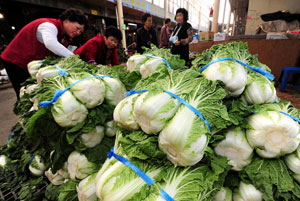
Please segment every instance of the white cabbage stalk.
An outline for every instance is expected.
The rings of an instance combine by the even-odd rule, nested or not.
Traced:
[[[246,138],[246,136],[245,132],[238,127],[237,128],[228,130],[224,135],[226,139],[224,139],[218,143],[214,150],[217,155],[225,156],[229,160],[228,164],[234,167],[231,168],[236,171],[240,171],[251,162],[251,160],[253,153],[253,149],[249,144]]]
[[[36,78],[36,75],[39,69],[41,68],[42,62],[41,60],[35,60],[33,61],[32,61],[27,64],[27,68],[32,78]]]
[[[172,119],[178,109],[181,102],[167,93],[172,93],[182,98],[184,98],[194,87],[192,80],[200,75],[197,71],[187,70],[182,72],[174,71],[169,71],[169,75],[163,79],[160,79],[151,86],[147,85],[152,90],[145,92],[139,96],[134,105],[134,114],[137,122],[143,131],[148,134],[157,134],[163,129],[170,119]],[[138,85],[138,89],[143,87],[143,83],[142,85]],[[167,91],[169,92],[164,92],[163,90]]]
[[[20,89],[19,94],[20,99],[25,93],[26,91],[25,86],[22,86]]]
[[[285,162],[288,168],[294,173],[293,176],[295,180],[299,183],[300,183],[300,145],[295,152],[286,156],[285,157]]]
[[[213,200],[214,201],[232,201],[232,191],[227,187],[223,187],[219,190],[221,191],[218,191]]]
[[[145,77],[151,75],[155,72],[159,71],[161,68],[165,67],[165,68],[167,67],[163,60],[160,58],[152,58],[148,60],[140,67],[140,72],[142,76],[143,79]]]
[[[0,165],[3,169],[6,165],[8,160],[7,156],[3,155],[0,155]]]
[[[166,124],[167,121],[173,117],[178,109],[180,102],[176,99],[164,92],[162,92],[153,95],[149,92],[145,92],[139,96],[135,102],[134,107],[134,114],[137,122],[143,131],[148,134],[156,134],[161,131]]]
[[[96,166],[95,164],[88,161],[85,155],[78,153],[80,152],[74,151],[69,155],[67,164],[68,166],[68,170],[70,177],[71,180],[82,179],[83,179],[92,174],[96,171]]]
[[[104,101],[105,93],[105,85],[102,80],[101,80],[97,78],[90,78],[92,79],[87,79],[80,82],[71,87],[70,89],[73,93],[86,107],[90,109],[95,107],[99,105]],[[79,78],[75,76],[73,77],[69,77],[68,80],[70,84],[72,84],[77,81],[86,77],[93,76],[91,75],[86,75]]]
[[[68,181],[69,177],[68,168],[67,162],[65,162],[63,168],[59,169],[55,174],[52,173],[51,168],[47,169],[49,170],[45,172],[45,174],[49,181],[54,185],[60,185]],[[51,157],[54,152],[53,150],[50,154],[50,159]]]
[[[77,192],[78,198],[79,201],[97,201],[98,199],[96,195],[96,185],[95,181],[97,173],[95,173],[80,181],[80,182],[76,188]]]
[[[243,66],[240,64],[234,61],[221,61],[210,65],[208,68],[203,71],[204,76],[208,79],[211,80],[221,80],[225,85],[225,89],[229,94],[230,95],[236,97],[243,93],[247,80],[247,74]]]
[[[131,56],[128,60],[126,64],[127,68],[127,71],[132,72],[136,70],[139,70],[141,65],[145,63],[147,59],[147,57],[143,55],[135,55]]]
[[[27,94],[31,94],[35,89],[38,85],[39,84],[29,84],[31,85],[27,85],[25,91]]]
[[[37,111],[39,108],[39,102],[37,98],[35,98],[32,100],[33,104],[33,105],[29,111]]]
[[[100,126],[96,126],[96,128],[91,131],[87,133],[81,134],[81,139],[83,143],[86,147],[91,148],[95,147],[97,144],[101,143],[102,140],[104,136],[104,127]]]
[[[281,156],[287,154],[291,153],[296,150],[299,144],[300,140],[300,136],[299,127],[298,123],[291,118],[285,115],[275,111],[261,111],[252,115],[248,119],[248,124],[250,127],[246,132],[247,138],[249,143],[252,147],[256,148],[256,152],[262,157],[267,158],[273,158]]]
[[[71,93],[70,91],[66,91],[65,93],[58,98],[57,102],[54,103],[52,108],[51,111],[55,121],[62,127],[71,127],[76,125],[82,122],[86,119],[88,112],[87,108],[82,104],[78,101],[76,99]]]
[[[105,171],[118,161],[113,157],[109,158],[107,158],[101,168],[98,172],[96,178],[96,182],[98,181]],[[122,135],[121,131],[118,130],[116,136],[114,146],[114,153],[119,154],[117,155],[121,155],[125,158],[127,158],[126,155],[123,154],[120,148],[119,141],[123,136]]]
[[[106,122],[105,127],[105,135],[109,137],[113,137],[115,136],[118,129],[117,130],[117,125],[114,120],[110,120],[112,121]]]
[[[275,101],[276,97],[276,91],[273,83],[271,83],[268,79],[263,76],[262,76],[255,79],[253,79],[246,87],[244,93],[246,100],[249,104],[257,104],[272,103]],[[259,76],[261,75],[256,75]]]
[[[34,159],[32,161],[29,166],[29,169],[32,174],[36,176],[41,176],[43,175],[45,170],[46,170],[46,168],[44,164],[41,160],[41,157],[39,155],[35,155]]]
[[[45,66],[47,67],[40,68],[37,73],[36,75],[37,83],[40,84],[41,84],[42,80],[46,78],[55,76],[59,74],[59,70],[54,66]]]
[[[48,179],[53,185],[60,185],[64,183],[65,182],[65,178],[57,172],[54,175],[52,172],[50,167],[45,173],[45,175]]]
[[[233,195],[233,201],[261,201],[263,200],[262,195],[262,193],[258,190],[251,184],[246,184],[241,181],[239,187],[238,192],[235,192]]]
[[[167,126],[160,132],[159,137],[159,147],[163,152],[167,154],[167,158],[175,165],[184,166],[191,166],[199,162],[203,158],[204,152],[208,142],[208,138],[206,134],[208,130],[202,119],[187,107],[183,104]]]
[[[97,177],[96,184],[96,194],[98,198],[102,201],[114,201],[129,200],[135,194],[139,192],[143,186],[147,185],[143,179],[139,176],[130,168],[118,161],[106,169],[101,176]],[[150,168],[145,165],[145,167],[138,167],[143,171],[152,179],[160,173],[162,169],[156,168]]]
[[[67,160],[64,164],[63,168],[62,168],[57,171],[58,174],[62,176],[62,177],[66,179],[70,179],[70,176],[68,172],[68,165]]]
[[[103,80],[106,86],[105,100],[106,98],[107,102],[113,105],[116,105],[122,100],[126,97],[126,89],[123,83],[119,80],[115,78],[114,78],[107,77],[103,78]]]
[[[113,116],[114,118],[114,120],[119,126],[124,128],[128,130],[138,130],[139,128],[138,123],[137,125],[136,119],[133,112],[134,103],[135,99],[140,95],[138,94],[134,94],[124,99],[120,102],[118,104],[115,108]]]
[[[164,190],[171,197],[175,200],[178,201],[198,200],[202,200],[200,196],[204,195],[202,198],[208,195],[204,191],[208,192],[208,190],[204,188],[202,189],[197,187],[204,183],[201,180],[203,170],[197,168],[195,169],[186,168],[172,167],[168,167],[167,174],[164,173],[163,180],[164,178],[164,182],[160,188]],[[144,201],[165,201],[165,199],[160,195],[160,191],[155,193],[151,193]]]

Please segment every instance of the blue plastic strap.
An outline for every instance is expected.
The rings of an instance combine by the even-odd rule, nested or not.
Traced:
[[[35,156],[36,155],[32,155],[32,156],[29,161],[28,163],[29,167],[32,162]]]
[[[240,64],[247,67],[248,68],[254,71],[263,75],[268,78],[268,79],[272,81],[274,80],[274,76],[270,73],[265,71],[260,67],[251,67],[251,66],[240,61],[236,59],[230,58],[220,58],[215,60],[214,60],[205,65],[204,67],[199,70],[201,72],[207,68],[211,65],[218,62],[230,60],[235,61]]]
[[[108,155],[109,160],[112,157],[116,158],[119,161],[125,165],[129,167],[143,179],[147,184],[151,186],[151,185],[155,183],[152,179],[136,166],[133,164],[127,159],[115,153],[114,152],[114,147],[112,147]],[[167,201],[173,201],[175,200],[162,189],[160,193],[161,196]]]
[[[13,134],[11,131],[6,142],[6,146],[7,145]]]
[[[156,58],[164,60],[163,61],[167,66],[169,70],[171,70],[171,66],[170,65],[167,61],[166,59],[165,61],[165,59],[161,57],[155,56],[148,54],[144,54],[144,56],[152,58]]]
[[[59,75],[68,76],[68,73],[61,68],[57,65],[53,65],[59,70]]]
[[[279,112],[291,118],[299,123],[300,123],[300,120],[295,117],[288,114],[284,112],[281,111]]]
[[[51,105],[57,101],[60,96],[72,87],[80,82],[88,79],[98,78],[113,77],[109,75],[103,75],[101,76],[93,76],[82,79],[75,82],[69,86],[64,89],[65,90],[59,89],[57,89],[54,95],[52,100],[50,101],[43,101],[40,103],[40,107],[43,108],[48,106]]]
[[[211,132],[212,132],[211,128],[208,122],[200,112],[194,107],[188,103],[183,99],[180,97],[176,95],[171,92],[164,90],[164,92],[170,95],[178,100],[186,106],[191,110],[204,121],[204,122],[208,127],[210,131]]]
[[[114,153],[114,147],[112,147],[111,150],[108,155],[108,158],[111,158],[112,156],[125,165],[129,167],[141,177],[147,184],[151,185],[155,182],[153,180],[142,171],[136,166],[130,162],[130,161],[123,157]]]
[[[131,90],[126,93],[126,95],[127,97],[134,94],[146,92],[149,90],[147,89],[145,89],[136,91],[133,89]]]
[[[169,194],[162,189],[160,192],[160,196],[166,200],[167,201],[175,201]]]

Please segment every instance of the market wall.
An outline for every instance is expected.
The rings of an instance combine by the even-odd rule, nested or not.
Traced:
[[[260,17],[260,15],[280,11],[288,11],[291,13],[300,13],[300,5],[299,0],[249,0],[248,15],[246,25],[246,30],[245,34],[255,34],[255,31],[259,24],[263,22]]]
[[[275,80],[277,80],[280,74],[282,67],[287,66],[295,66],[300,65],[299,56],[300,58],[300,40],[292,40],[288,39],[284,40],[256,40],[250,39],[252,40],[242,40],[243,42],[247,42],[249,49],[252,54],[258,54],[258,58],[260,62],[266,64],[272,70],[272,74],[275,76]],[[193,44],[190,44],[190,51],[195,52],[201,52],[206,49],[210,48],[212,45],[222,43],[220,42],[215,42],[211,41],[209,42],[201,42]],[[227,42],[233,42],[231,41],[224,41]]]

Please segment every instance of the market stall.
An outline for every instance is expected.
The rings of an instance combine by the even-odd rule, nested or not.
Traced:
[[[180,59],[178,55],[172,55],[168,49],[148,48],[142,55],[136,54],[128,59],[126,66],[107,66],[87,64],[75,56],[63,59],[47,58],[41,61],[33,61],[27,66],[32,77],[26,81],[20,95],[21,99],[16,103],[14,111],[19,117],[19,122],[13,127],[6,145],[1,147],[0,154],[1,198],[5,200],[38,200],[79,201],[172,200],[180,201],[221,200],[247,201],[300,200],[299,173],[300,113],[291,103],[279,99],[276,95],[273,72],[260,58],[265,58],[253,54],[254,48],[260,47],[249,41],[245,42],[220,43],[212,46],[200,54],[193,60],[191,69],[185,66],[185,61]],[[273,44],[266,41],[265,52]]]

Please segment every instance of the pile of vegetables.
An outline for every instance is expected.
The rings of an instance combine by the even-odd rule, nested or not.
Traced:
[[[16,191],[22,200],[41,200],[39,196],[35,196],[34,192],[40,188],[44,189],[42,196],[50,200],[54,199],[67,200],[64,196],[69,197],[69,190],[65,194],[64,189],[72,188],[73,199],[77,199],[76,187],[79,182],[92,174],[97,172],[105,160],[110,149],[113,145],[116,132],[116,125],[113,120],[113,112],[116,105],[125,97],[128,85],[131,89],[131,84],[141,78],[137,73],[129,73],[121,66],[116,66],[112,68],[105,67],[97,68],[84,62],[76,56],[63,59],[47,58],[43,61],[34,61],[28,64],[32,78],[27,80],[20,93],[20,99],[15,105],[14,111],[19,117],[19,121],[14,128],[6,146],[1,147],[2,161],[9,161],[3,167],[3,175],[14,172],[18,175],[10,185],[3,183],[3,188]],[[36,75],[44,70],[48,72],[39,82]],[[124,80],[128,79],[128,81],[121,82],[120,77]],[[31,188],[32,184],[36,187]],[[21,186],[15,184],[23,184]]]
[[[19,176],[0,186],[15,188],[17,182],[25,184],[18,191],[19,200],[68,200],[102,201],[139,200],[214,201],[251,201],[300,200],[300,147],[300,112],[289,103],[278,99],[271,77],[269,68],[258,61],[257,56],[250,53],[246,43],[234,42],[216,45],[196,56],[191,69],[186,69],[183,62],[178,56],[170,54],[169,50],[155,48],[147,49],[143,55],[138,54],[129,58],[126,69],[121,66],[108,67],[100,65],[96,68],[83,62],[76,56],[65,59],[48,59],[32,62],[32,79],[27,80],[20,100],[16,103],[15,111],[21,121],[12,129],[12,134],[7,145],[0,148],[0,175],[13,171]],[[38,72],[54,66],[55,73],[49,73],[37,84],[35,80]],[[37,195],[35,191],[46,186],[44,191]],[[83,79],[79,84],[71,85]]]
[[[175,55],[171,54],[170,49],[160,49],[158,48],[154,45],[152,45],[151,48],[145,48],[145,50],[143,54],[142,55],[138,54],[131,56],[128,60],[126,64],[126,68],[129,72],[133,72],[135,71],[140,72],[140,73],[143,78],[151,75],[156,72],[160,72],[164,71],[169,68],[169,69],[178,70],[184,70],[188,68],[185,65],[185,61],[182,59],[180,59],[179,55]]]

